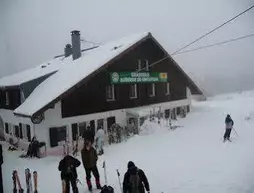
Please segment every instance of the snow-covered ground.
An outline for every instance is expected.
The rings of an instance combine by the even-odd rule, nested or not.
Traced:
[[[192,111],[185,119],[178,119],[176,124],[183,127],[172,130],[164,126],[159,126],[155,123],[147,124],[140,136],[135,136],[126,142],[105,148],[105,154],[99,158],[98,165],[101,176],[102,185],[104,180],[102,164],[105,159],[107,165],[108,179],[109,184],[115,188],[115,193],[120,193],[119,185],[116,173],[117,168],[121,173],[121,181],[126,170],[127,161],[131,160],[135,162],[137,166],[144,170],[150,183],[151,188],[151,192],[178,193],[254,193],[254,153],[253,149],[254,145],[254,91],[247,92],[214,97],[204,102],[198,102],[194,103]],[[43,192],[52,193],[61,192],[61,185],[59,173],[57,169],[59,157],[49,157],[39,160],[34,160],[18,159],[19,152],[5,152],[3,169],[5,193],[12,193],[12,183],[11,174],[13,169],[23,172],[26,167],[37,170],[39,175],[39,192]],[[235,126],[238,136],[232,131],[232,143],[227,142],[223,144],[222,137],[224,130],[224,120],[227,113],[230,113],[235,122]],[[78,186],[81,193],[87,191],[85,183],[85,173],[83,167],[79,167],[78,172],[79,178],[83,184]],[[24,185],[24,176],[22,172],[21,180]]]

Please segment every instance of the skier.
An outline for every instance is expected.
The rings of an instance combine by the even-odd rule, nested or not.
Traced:
[[[226,128],[224,136],[224,140],[223,142],[227,141],[225,140],[231,141],[230,138],[231,131],[233,127],[234,123],[234,122],[229,114],[228,114],[225,120],[225,126]]]
[[[103,147],[104,143],[105,135],[104,131],[102,127],[100,127],[96,133],[95,137],[96,147],[97,151],[98,149],[98,155],[102,155],[104,152]]]
[[[123,184],[123,193],[145,193],[145,189],[149,193],[150,193],[149,183],[145,174],[142,169],[137,168],[133,162],[131,161],[129,161],[128,165],[128,169],[126,173],[125,174]],[[144,190],[144,186],[145,188]]]
[[[98,158],[97,153],[95,149],[92,145],[90,141],[86,141],[84,145],[84,147],[81,151],[81,155],[84,168],[85,168],[87,185],[90,192],[91,190],[92,192],[91,176],[91,172],[92,172],[94,176],[96,181],[96,185],[97,189],[101,189],[99,172],[97,166],[97,162]]]
[[[3,157],[2,146],[0,143],[0,192],[3,193],[3,184],[2,171]]]
[[[80,161],[73,157],[69,155],[66,155],[60,162],[58,168],[59,171],[61,171],[61,178],[63,185],[63,192],[65,193],[69,193],[70,191],[70,182],[71,184],[73,193],[78,193],[77,182],[77,172],[76,168],[80,166]]]

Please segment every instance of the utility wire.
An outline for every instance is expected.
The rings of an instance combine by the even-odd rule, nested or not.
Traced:
[[[179,52],[174,55],[178,55],[181,54],[195,51],[204,49],[217,46],[233,42],[241,40],[252,37],[254,37],[254,33],[252,34],[251,34],[236,38],[232,39],[231,39],[224,41],[213,44],[208,45],[204,46],[196,47],[198,48],[191,49],[184,51]]]
[[[80,39],[81,42],[90,43],[96,45],[101,45],[101,43],[96,43],[92,41],[89,41],[83,38]]]
[[[234,20],[242,15],[247,12],[254,8],[254,5],[253,5],[244,11],[240,13],[234,17],[228,20],[222,24],[210,31],[200,37],[188,44],[179,49],[173,53],[171,54],[174,55],[186,48],[202,39],[210,34],[224,26]]]
[[[168,56],[165,57],[149,65],[149,67],[150,67],[157,64],[158,63],[165,60],[165,59],[169,58],[174,55],[175,55],[184,49],[190,46],[191,45],[192,45],[205,37],[211,34],[222,27],[239,17],[245,13],[249,11],[254,8],[254,5],[252,5],[252,6],[242,12],[230,19],[225,22],[212,30],[206,33],[200,37],[188,44],[177,50]],[[138,72],[147,69],[145,68],[138,70]]]

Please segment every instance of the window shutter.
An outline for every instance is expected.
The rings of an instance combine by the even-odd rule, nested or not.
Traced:
[[[28,141],[31,142],[31,136],[30,125],[26,125],[26,130]]]
[[[8,135],[9,131],[9,127],[8,123],[5,123],[5,133],[7,133]]]
[[[20,137],[19,134],[19,126],[15,125],[15,136],[19,138]]]
[[[75,142],[77,139],[76,139],[78,132],[78,125],[76,124],[72,124],[72,138]]]
[[[19,123],[19,135],[22,140],[23,138],[22,125],[23,124]]]
[[[50,144],[51,147],[55,147],[58,146],[58,139],[57,132],[57,128],[50,128],[49,130]]]

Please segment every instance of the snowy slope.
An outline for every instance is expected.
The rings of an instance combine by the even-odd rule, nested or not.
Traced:
[[[109,183],[114,186],[117,193],[119,192],[119,185],[117,180],[116,169],[121,172],[121,180],[126,169],[126,165],[129,160],[134,161],[138,166],[144,170],[149,180],[151,188],[151,192],[163,193],[241,193],[254,192],[253,179],[254,181],[254,153],[252,149],[254,145],[254,117],[245,118],[254,112],[254,92],[246,92],[239,94],[235,94],[224,96],[218,96],[205,102],[194,103],[192,111],[186,119],[179,119],[175,124],[182,126],[173,131],[169,131],[168,127],[158,125],[154,123],[148,124],[143,129],[140,136],[136,136],[121,144],[110,146],[105,149],[105,155],[99,158],[98,165],[102,180],[104,182],[102,165],[103,159],[107,162],[108,179]],[[22,171],[28,166],[33,170],[37,170],[39,174],[39,188],[41,192],[55,193],[61,191],[61,185],[57,168],[60,158],[54,157],[49,157],[39,160],[29,160],[17,159],[18,152],[5,152],[4,163],[3,167],[5,191],[6,193],[11,192],[12,181],[11,180],[11,170],[16,169]],[[232,134],[233,143],[222,143],[222,137],[224,130],[224,119],[227,113],[230,113],[235,122],[235,128],[239,134],[238,138],[234,132]],[[85,179],[85,172],[81,166],[78,170],[80,180],[82,181],[83,185],[79,185],[80,192],[86,192]]]

